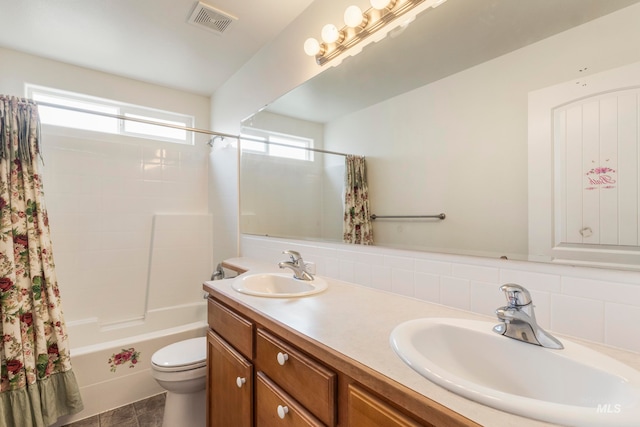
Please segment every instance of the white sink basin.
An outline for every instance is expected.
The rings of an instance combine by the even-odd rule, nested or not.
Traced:
[[[488,406],[527,417],[570,426],[640,426],[640,372],[607,356],[567,340],[562,340],[565,349],[553,350],[511,339],[492,332],[493,323],[451,318],[425,318],[406,322],[396,327],[390,337],[391,346],[404,362],[417,372],[433,382],[455,393]]]
[[[316,277],[311,281],[300,280],[293,278],[292,274],[288,273],[286,274],[266,273],[260,274],[242,275],[235,279],[231,285],[233,289],[239,292],[255,296],[284,298],[299,297],[315,294],[324,291],[328,286],[326,281],[320,278]]]

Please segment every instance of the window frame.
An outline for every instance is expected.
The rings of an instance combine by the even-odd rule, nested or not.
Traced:
[[[61,106],[71,106],[75,103],[80,104],[77,108],[91,110],[93,106],[96,111],[109,109],[112,111],[107,113],[116,116],[137,116],[144,120],[159,122],[165,122],[186,128],[193,128],[195,120],[193,116],[185,114],[161,110],[149,107],[125,103],[104,98],[37,85],[26,83],[25,88],[26,97],[34,100],[37,104],[39,95],[59,99]],[[147,124],[123,118],[110,117],[110,119],[116,121],[113,131],[88,127],[72,126],[65,124],[43,122],[43,124],[79,130],[163,141],[185,145],[194,145],[194,132],[158,125]],[[140,124],[151,127],[149,132],[127,130],[127,123]],[[153,129],[171,130],[165,135],[154,133]],[[61,109],[70,114],[84,115],[89,113]],[[172,137],[170,132],[184,132],[184,137],[180,136]],[[57,102],[43,101],[54,105]],[[103,117],[109,119],[108,116],[95,115],[98,117]],[[56,108],[54,107],[41,107],[40,111],[44,108]]]
[[[242,151],[253,154],[265,155],[285,159],[300,161],[307,161],[314,162],[314,151],[313,151],[315,140],[312,138],[296,135],[281,133],[268,130],[249,127],[243,127],[240,135],[241,147]],[[304,158],[282,155],[276,153],[276,149],[289,148],[293,150],[304,152]],[[265,145],[263,150],[258,150],[244,147],[245,142]],[[264,142],[255,140],[263,138]],[[301,146],[293,145],[300,142]],[[275,138],[280,141],[274,141]],[[273,145],[275,144],[284,144],[282,145]],[[286,139],[286,142],[281,141]]]

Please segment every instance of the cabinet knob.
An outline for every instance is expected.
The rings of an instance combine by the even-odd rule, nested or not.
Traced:
[[[238,388],[241,388],[246,382],[246,378],[237,377],[236,380],[236,384]]]
[[[278,352],[277,357],[277,359],[278,363],[282,366],[285,364],[289,357],[288,354],[280,352]]]
[[[277,410],[278,415],[280,419],[284,419],[286,415],[289,411],[289,408],[286,406],[278,405]]]

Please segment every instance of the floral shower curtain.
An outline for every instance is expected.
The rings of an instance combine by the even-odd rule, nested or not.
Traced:
[[[366,165],[364,156],[359,156],[347,155],[345,162],[345,194],[343,232],[343,241],[347,243],[369,245],[373,245],[373,233],[369,203],[366,173]]]
[[[41,177],[38,172],[40,128],[37,107],[32,101],[0,95],[0,338],[0,427],[44,427],[52,424],[61,416],[78,412],[83,408],[78,386],[71,367],[66,329],[60,304],[60,297],[54,267],[47,215],[44,205]]]

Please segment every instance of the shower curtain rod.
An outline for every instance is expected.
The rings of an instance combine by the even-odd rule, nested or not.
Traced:
[[[208,130],[177,125],[133,117],[90,110],[74,107],[44,102],[35,102],[39,106],[55,108],[68,110],[83,113],[92,114],[115,119],[132,121],[147,124],[172,128],[197,133],[211,135],[214,137],[207,143],[212,147],[212,142],[216,137],[229,138],[239,140],[243,140],[287,147],[306,150],[326,154],[331,154],[343,156],[348,156],[348,154],[321,149],[295,146],[286,144],[267,141],[260,139]]]

